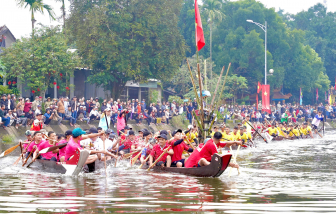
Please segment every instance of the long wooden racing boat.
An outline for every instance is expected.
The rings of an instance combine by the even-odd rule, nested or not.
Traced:
[[[76,152],[73,158],[72,158],[68,161],[64,163],[51,161],[47,160],[42,160],[38,159],[33,163],[30,166],[32,169],[49,173],[58,173],[67,175],[72,176],[76,176],[81,172],[86,161],[89,156],[89,151],[85,150],[76,150]]]
[[[225,171],[229,164],[232,156],[233,155],[228,153],[228,154],[223,155],[215,154],[212,156],[212,159],[210,165],[201,167],[188,168],[182,167],[183,168],[171,167],[166,167],[154,166],[152,169],[157,172],[167,172],[178,173],[192,176],[203,177],[218,177]],[[145,165],[141,168],[144,169],[148,169],[149,165]]]

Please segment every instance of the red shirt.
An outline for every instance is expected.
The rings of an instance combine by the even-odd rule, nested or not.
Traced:
[[[131,140],[127,139],[124,143],[124,147],[125,145],[124,149],[128,149],[131,148],[132,145],[135,144],[135,141],[132,142]]]
[[[205,158],[207,161],[211,161],[212,155],[216,153],[218,153],[217,146],[224,147],[226,146],[226,143],[220,143],[216,145],[213,141],[213,139],[208,140],[205,145],[201,148],[198,147],[190,156],[187,160],[185,164],[185,166],[186,168],[197,167],[198,163],[201,158]]]
[[[181,143],[176,146],[174,146],[174,143],[177,141],[174,139],[169,142],[169,143],[171,146],[174,152],[173,156],[172,157],[172,162],[177,161],[182,159],[182,155],[184,150],[186,150],[186,151],[190,148],[183,142]]]
[[[153,158],[155,162],[156,160],[163,152],[163,149],[164,151],[167,147],[168,148],[169,145],[167,143],[162,149],[159,143],[158,143],[156,144],[155,144],[150,154]],[[168,155],[167,153],[163,155],[158,161],[162,161],[165,162]]]

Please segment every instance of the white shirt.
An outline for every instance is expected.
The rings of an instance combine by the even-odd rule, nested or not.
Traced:
[[[12,100],[8,99],[8,109],[12,109],[10,108],[11,102],[11,101]]]

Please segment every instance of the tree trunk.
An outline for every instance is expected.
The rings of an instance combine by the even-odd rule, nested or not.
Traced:
[[[32,27],[32,38],[34,38],[34,22],[35,24],[34,13],[32,9],[31,15]]]
[[[211,81],[213,76],[212,73],[212,19],[211,17],[210,24],[210,67],[211,79]]]
[[[65,16],[66,14],[65,9],[65,5],[64,0],[62,0],[62,7],[63,21],[63,32],[66,37],[65,24]]]

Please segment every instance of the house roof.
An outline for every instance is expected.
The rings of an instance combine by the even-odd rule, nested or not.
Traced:
[[[289,99],[292,95],[291,93],[284,95],[284,94],[279,91],[281,91],[281,87],[278,89],[274,89],[273,92],[273,99],[280,100],[285,99]]]
[[[9,33],[10,35],[10,37],[11,35],[16,42],[16,38],[15,37],[11,32],[6,25],[2,25],[4,26],[0,26],[0,35],[5,35],[3,34]]]

